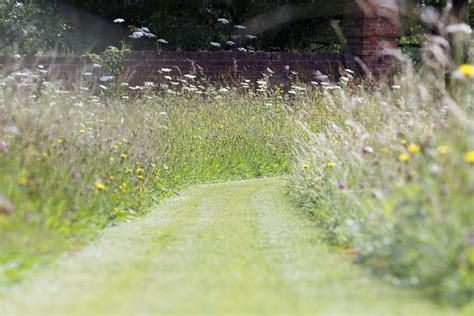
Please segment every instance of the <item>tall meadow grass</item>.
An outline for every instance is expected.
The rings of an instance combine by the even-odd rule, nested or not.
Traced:
[[[23,272],[47,262],[65,251],[73,251],[95,236],[100,229],[119,220],[129,220],[142,214],[155,202],[189,184],[236,179],[280,175],[288,172],[290,163],[288,135],[294,114],[283,102],[285,97],[244,95],[234,90],[224,94],[210,87],[205,93],[153,94],[125,97],[95,96],[86,91],[68,92],[52,84],[42,82],[40,77],[34,74],[17,73],[3,79],[0,89],[0,228],[2,235],[0,258],[0,280],[20,280]]]
[[[312,214],[316,221],[326,232],[327,239],[355,257],[356,261],[368,267],[378,275],[395,285],[422,287],[441,300],[463,305],[473,299],[474,288],[474,140],[473,85],[469,73],[460,68],[463,73],[446,88],[442,79],[432,72],[405,73],[398,80],[398,85],[367,90],[359,85],[335,95],[327,95],[325,106],[335,119],[325,120],[327,124],[316,130],[303,123],[300,135],[296,138],[291,182],[296,199]]]
[[[474,238],[474,144],[473,85],[474,67],[465,64],[448,83],[432,69],[404,72],[397,80],[397,86],[369,86],[354,79],[350,70],[345,72],[338,84],[294,84],[287,93],[271,87],[262,79],[254,90],[245,81],[237,88],[211,86],[203,87],[191,76],[183,77],[173,90],[152,89],[150,84],[129,95],[113,90],[121,85],[102,86],[99,95],[91,95],[85,86],[69,92],[30,73],[15,73],[0,80],[0,227],[2,235],[0,258],[0,279],[20,280],[24,274],[67,251],[73,251],[91,239],[105,226],[140,216],[159,200],[190,184],[267,176],[291,174],[290,190],[295,198],[312,216],[325,233],[326,239],[394,285],[422,287],[440,299],[458,305],[466,304],[473,298]]]

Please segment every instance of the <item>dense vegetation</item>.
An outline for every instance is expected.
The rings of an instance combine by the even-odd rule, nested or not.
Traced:
[[[113,27],[113,20],[120,18],[124,21],[115,25],[122,39],[136,49],[192,50],[209,50],[216,49],[209,42],[216,42],[222,44],[220,49],[235,50],[240,46],[248,50],[285,51],[340,51],[344,48],[331,22],[343,23],[342,14],[345,1],[304,0],[254,1],[250,0],[240,1],[207,0],[197,1],[145,1],[84,1],[66,0],[58,1],[32,0],[18,1],[8,0],[0,4],[0,53],[11,53],[31,54],[53,50],[62,52],[83,53],[87,51],[87,37],[82,38],[77,34],[78,30],[60,9],[62,4],[73,4],[76,11],[86,10]],[[419,23],[420,7],[429,5],[442,10],[446,5],[446,1],[438,0],[419,0],[405,7],[401,42],[409,48],[418,47],[423,34],[432,30]],[[141,27],[148,27],[153,37],[136,41],[130,38],[129,34]],[[247,29],[239,29],[234,26],[246,24]],[[470,3],[470,9],[474,11],[474,4]],[[165,39],[166,45],[157,40]]]
[[[87,86],[76,85],[76,90],[70,91],[45,80],[45,71],[40,67],[34,72],[18,71],[0,79],[0,229],[2,234],[0,257],[0,280],[20,280],[24,272],[65,252],[80,247],[104,227],[120,220],[130,220],[146,212],[150,205],[189,184],[291,173],[291,188],[297,202],[304,206],[326,233],[326,238],[346,252],[354,254],[359,262],[393,284],[428,288],[437,298],[458,305],[469,303],[474,294],[474,225],[472,213],[474,186],[473,65],[463,65],[450,74],[438,62],[450,59],[442,54],[439,40],[426,45],[433,53],[424,55],[426,66],[414,72],[410,61],[401,57],[405,70],[396,80],[399,84],[392,87],[374,87],[368,82],[357,82],[349,69],[338,83],[322,85],[317,83],[305,85],[296,83],[286,92],[267,84],[269,72],[258,84],[257,90],[247,82],[241,82],[238,87],[220,87],[197,81],[190,73],[169,84],[172,89],[156,87],[154,83],[148,83],[132,93],[120,82],[101,85],[97,96],[90,93]],[[18,10],[33,17],[39,14],[39,7],[30,2],[23,5],[12,4],[11,10]],[[29,31],[12,43],[26,49],[43,42],[31,39]],[[16,21],[2,19],[3,26]],[[20,33],[26,30],[6,27]],[[48,27],[39,23],[35,27]]]
[[[455,75],[456,79],[450,90],[444,88],[437,75],[404,74],[401,86],[369,92],[352,82],[350,72],[335,86],[294,85],[287,95],[260,80],[257,94],[244,81],[241,88],[214,88],[195,81],[192,75],[185,76],[172,90],[160,91],[148,85],[141,96],[123,96],[111,86],[102,86],[101,96],[90,95],[87,91],[73,94],[41,81],[35,74],[17,73],[2,80],[0,91],[0,163],[2,167],[0,182],[0,222],[2,233],[1,272],[11,280],[20,279],[22,271],[79,246],[96,234],[97,230],[118,220],[134,218],[146,211],[148,206],[184,186],[194,183],[292,173],[292,189],[298,201],[313,214],[318,224],[326,230],[328,240],[357,255],[357,260],[394,284],[428,287],[440,298],[455,304],[466,304],[473,295],[472,281],[474,261],[472,209],[474,193],[474,133],[472,111],[472,66],[462,66]]]

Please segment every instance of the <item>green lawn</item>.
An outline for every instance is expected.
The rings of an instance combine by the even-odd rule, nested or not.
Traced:
[[[68,255],[19,285],[3,287],[0,315],[83,315],[192,314],[249,314],[387,315],[469,315],[469,306],[460,311],[437,305],[420,291],[397,289],[371,276],[351,262],[351,257],[325,244],[313,222],[290,204],[286,192],[285,180],[280,179],[265,179],[191,187],[175,197],[168,199],[142,219],[123,223],[105,230],[94,243],[74,254]]]

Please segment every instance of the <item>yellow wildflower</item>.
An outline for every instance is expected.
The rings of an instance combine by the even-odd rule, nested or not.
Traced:
[[[109,178],[111,181],[115,180],[115,177],[114,176],[110,176]]]
[[[328,162],[327,165],[327,167],[334,167],[335,165],[335,163],[333,162]]]
[[[81,134],[85,134],[86,132],[86,130],[84,129],[80,129],[79,132]]]
[[[408,154],[404,153],[405,154],[401,154],[399,157],[399,160],[402,161],[404,161],[405,162],[410,160],[410,156]]]
[[[114,157],[110,157],[109,159],[110,161],[114,161],[116,159]]]
[[[400,144],[405,145],[407,144],[407,141],[406,140],[402,140],[401,139]]]
[[[65,139],[63,138],[58,138],[57,141],[60,145],[61,144],[65,142]]]
[[[465,160],[469,163],[474,164],[474,151],[468,151],[464,156]]]
[[[308,169],[310,167],[309,164],[305,163],[302,164],[303,169]]]
[[[120,210],[116,207],[112,209],[115,211],[113,212],[118,213],[119,211]]]
[[[44,158],[48,158],[49,156],[48,152],[43,152],[42,155]]]
[[[137,168],[135,171],[137,172],[135,173],[142,173],[145,171],[141,168]]]
[[[21,177],[18,179],[18,183],[21,185],[27,185],[29,181],[28,180],[26,177]]]
[[[98,190],[104,190],[106,187],[102,182],[98,181],[96,181],[95,184],[95,188]]]
[[[127,155],[126,154],[122,154],[120,155],[121,159],[127,159]]]
[[[118,147],[117,145],[113,145],[112,147],[115,151],[116,149],[117,151]]]
[[[447,154],[449,152],[449,148],[448,147],[444,145],[439,145],[437,149],[440,154]]]
[[[124,193],[128,192],[127,191],[127,183],[125,182],[123,182],[119,185],[119,189]]]
[[[134,171],[130,168],[126,168],[126,173],[131,173]]]
[[[143,175],[139,175],[137,177],[139,180],[143,180],[144,179]]]
[[[385,147],[382,149],[383,153],[388,154],[390,151],[390,149],[386,147]]]
[[[411,153],[418,153],[420,150],[420,146],[415,144],[410,144],[407,149],[409,149],[407,150]]]
[[[469,77],[474,76],[474,66],[469,64],[463,64],[459,66],[458,71],[464,75],[465,76]]]

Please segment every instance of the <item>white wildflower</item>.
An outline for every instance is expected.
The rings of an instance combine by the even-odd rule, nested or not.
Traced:
[[[183,76],[185,77],[192,80],[193,79],[197,78],[196,77],[195,75],[187,74]]]
[[[238,50],[238,51],[243,52],[247,52],[247,49],[243,47],[239,47]]]
[[[117,18],[112,21],[115,23],[124,23],[125,21],[125,20],[121,18]]]
[[[173,70],[169,68],[161,68],[161,71],[167,73],[171,72]]]
[[[168,44],[168,41],[164,39],[160,38],[159,40],[158,38],[158,42],[162,43],[163,44]]]
[[[246,35],[247,38],[251,39],[255,39],[258,37],[254,35]]]
[[[112,76],[102,76],[98,79],[102,82],[107,82],[112,80],[116,77]]]
[[[460,24],[453,24],[446,26],[445,31],[448,33],[456,33],[461,32],[469,35],[472,34],[472,29],[468,24],[462,23],[458,23]]]
[[[229,20],[228,20],[224,18],[220,18],[218,19],[217,20],[217,21],[223,24],[229,24],[230,23]]]
[[[210,42],[211,45],[215,47],[219,47],[220,49],[221,45],[221,44],[217,42]]]
[[[133,39],[138,39],[144,36],[144,33],[141,31],[136,31],[132,33],[129,37]]]
[[[234,41],[229,41],[231,40],[227,41],[226,40],[226,44],[230,46],[232,46],[236,44]]]
[[[235,25],[234,27],[237,29],[246,29],[246,27],[242,25]]]

